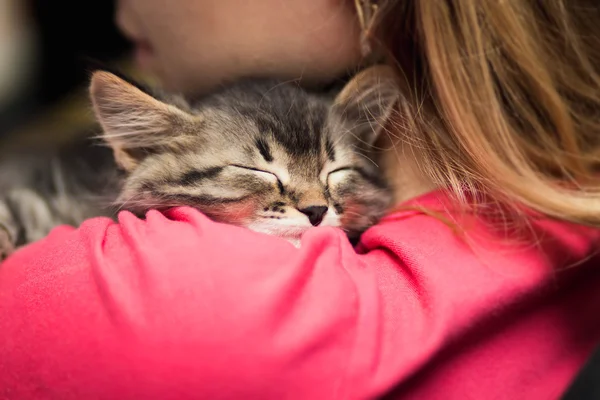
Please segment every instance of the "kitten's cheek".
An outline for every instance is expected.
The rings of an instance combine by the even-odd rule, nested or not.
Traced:
[[[344,228],[354,230],[360,230],[363,225],[368,225],[368,216],[364,214],[366,214],[367,210],[365,210],[363,206],[358,203],[351,201],[347,201],[343,207],[343,212],[340,216],[340,223]]]
[[[204,210],[207,215],[212,219],[217,221],[240,226],[245,226],[255,218],[256,212],[256,203],[252,201],[234,204],[227,204],[226,206]]]
[[[344,197],[344,194],[349,192],[350,191],[342,186],[329,186],[329,202],[331,207],[335,212],[335,213],[339,215],[343,214],[346,207],[346,203],[349,196],[346,194]]]

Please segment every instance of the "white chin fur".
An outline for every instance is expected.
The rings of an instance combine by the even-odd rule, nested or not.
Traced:
[[[299,217],[287,218],[283,217],[279,219],[259,217],[254,221],[245,226],[254,231],[280,237],[286,239],[296,247],[300,248],[300,240],[305,231],[313,227],[306,217]],[[319,226],[326,226],[335,227],[340,226],[339,216],[333,211],[329,209],[322,222]]]
[[[331,208],[325,215],[323,220],[319,226],[339,227],[341,224],[339,215],[334,211]]]
[[[291,243],[294,247],[299,248],[301,247],[301,241],[300,239],[286,238],[285,238],[287,241]]]

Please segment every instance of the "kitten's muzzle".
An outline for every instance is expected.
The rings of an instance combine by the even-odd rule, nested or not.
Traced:
[[[322,221],[324,217],[328,210],[328,206],[311,206],[298,210],[307,216],[310,222],[314,226],[318,226]]]

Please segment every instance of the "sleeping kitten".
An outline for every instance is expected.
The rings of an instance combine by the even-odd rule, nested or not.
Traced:
[[[93,74],[90,91],[96,117],[103,129],[102,140],[109,146],[95,146],[88,140],[49,154],[16,155],[0,163],[0,228],[0,256],[6,256],[16,247],[38,240],[59,224],[79,225],[84,219],[96,216],[115,216],[117,211],[126,209],[142,217],[150,209],[162,210],[176,206],[195,207],[216,221],[248,227],[253,230],[282,237],[297,245],[302,234],[314,226],[340,226],[353,240],[378,220],[391,202],[391,192],[373,160],[373,145],[399,94],[391,74],[385,67],[373,67],[357,75],[335,97],[307,92],[294,84],[255,79],[235,83],[192,103],[176,96],[153,95],[111,73],[100,71]]]

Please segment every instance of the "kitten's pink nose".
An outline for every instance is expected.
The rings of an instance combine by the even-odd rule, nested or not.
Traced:
[[[324,216],[328,209],[328,206],[311,206],[298,210],[307,216],[311,224],[315,226],[319,225],[322,221]]]

